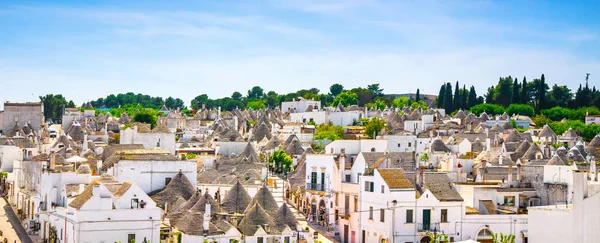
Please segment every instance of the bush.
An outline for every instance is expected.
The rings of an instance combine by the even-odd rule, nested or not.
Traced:
[[[540,111],[540,115],[541,114],[554,121],[559,121],[565,118],[569,118],[573,115],[573,110],[557,106],[550,109],[544,109]]]
[[[503,114],[505,111],[504,107],[494,104],[490,104],[484,103],[486,104],[479,104],[472,107],[470,109],[471,112],[477,115],[479,115],[485,111],[487,114],[498,115]]]
[[[547,124],[550,124],[552,121],[550,119],[543,115],[537,115],[533,117],[532,120],[535,124],[536,128],[540,128]]]
[[[343,127],[339,126],[335,126],[331,124],[325,123],[326,124],[321,124],[316,127],[316,134],[314,138],[316,140],[335,140],[340,139],[343,137],[344,133]]]
[[[506,112],[510,115],[516,114],[526,116],[530,116],[530,117],[534,115],[534,109],[530,105],[524,104],[511,104],[506,110]]]

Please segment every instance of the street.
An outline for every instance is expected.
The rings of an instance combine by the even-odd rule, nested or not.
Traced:
[[[16,215],[12,209],[8,204],[5,199],[0,199],[0,206],[2,210],[0,213],[0,230],[3,234],[0,238],[2,240],[7,237],[9,243],[17,243],[21,242],[26,243],[33,243],[29,237],[24,229],[20,223]]]

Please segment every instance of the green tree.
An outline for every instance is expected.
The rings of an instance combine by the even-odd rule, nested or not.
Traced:
[[[351,91],[344,91],[334,98],[333,105],[336,106],[337,106],[338,103],[340,103],[345,106],[347,106],[357,104],[358,100],[358,95],[355,93]]]
[[[72,100],[71,100],[67,103],[66,108],[76,108],[76,106]]]
[[[525,104],[529,104],[530,98],[529,100],[529,95],[527,85],[526,77],[524,76],[522,83],[520,94],[521,96],[521,103]]]
[[[365,125],[364,123],[365,129],[365,134],[370,138],[376,138],[379,134],[382,129],[385,128],[385,121],[377,117],[372,117]]]
[[[495,102],[496,91],[494,87],[492,86],[493,87],[489,87],[486,94],[485,95],[485,102],[489,104],[494,104]]]
[[[530,117],[534,115],[534,109],[530,105],[522,104],[511,104],[506,108],[506,112],[511,115],[514,114],[522,115],[526,116],[530,116]]]
[[[461,109],[467,109],[467,101],[469,94],[469,90],[466,89],[466,85],[463,85],[463,87],[460,92],[461,94]]]
[[[548,87],[546,83],[545,82],[545,77],[543,73],[540,80],[540,82],[538,91],[539,93],[539,98],[537,110],[539,111],[540,110],[546,108],[546,94]]]
[[[408,97],[402,96],[400,96],[398,97],[392,101],[392,106],[399,108],[403,108],[404,106],[408,105],[409,101]]]
[[[453,107],[452,87],[452,86],[449,82],[445,84],[446,85],[444,97],[444,108],[447,114],[449,114],[454,110]]]
[[[486,112],[488,114],[496,115],[503,114],[505,110],[504,107],[495,104],[483,103],[484,104],[479,104],[472,107],[470,109],[471,112],[478,115],[482,113],[482,112]]]
[[[417,102],[421,100],[420,93],[420,89],[417,89],[416,94],[415,102],[416,100]]]
[[[210,99],[208,97],[206,94],[202,94],[198,96],[197,96],[191,101],[191,105],[192,109],[197,110],[198,110],[203,107],[201,106],[206,104],[207,108],[210,108],[207,103],[209,102],[206,102]]]
[[[242,100],[243,96],[240,92],[236,91],[231,95],[231,97],[232,99],[240,101]]]
[[[330,89],[330,94],[335,97],[336,96],[341,93],[344,89],[343,85],[342,85],[338,83],[331,85],[329,91]]]
[[[284,172],[282,173],[286,174],[290,171],[293,161],[291,157],[287,154],[286,154],[284,150],[276,150],[273,154],[269,159],[269,161],[271,164],[272,168],[279,172]]]
[[[374,93],[371,90],[362,88],[355,88],[350,91],[354,92],[357,96],[358,102],[358,106],[362,106],[361,107],[368,103],[369,103],[376,97]]]
[[[559,86],[556,84],[554,84],[548,94],[549,96],[549,101],[548,103],[553,106],[556,106],[567,107],[571,101],[573,96],[570,89],[566,86]]]
[[[138,113],[133,116],[133,120],[134,122],[138,122],[150,124],[153,129],[156,125],[158,113],[156,110],[150,109],[144,109]]]
[[[266,107],[265,103],[261,100],[255,100],[257,101],[252,101],[248,102],[248,103],[246,107],[249,108],[253,108],[251,109],[257,110],[266,108]]]
[[[422,100],[417,101],[411,102],[410,106],[412,109],[416,109],[420,107],[425,110],[426,108],[427,110],[427,106],[426,103]]]
[[[532,120],[535,124],[536,128],[540,128],[547,124],[551,123],[552,121],[548,118],[540,113],[532,118]]]
[[[572,117],[573,111],[574,110],[557,106],[550,109],[544,109],[540,111],[540,113],[548,118],[553,121],[559,121],[563,119]]]
[[[319,124],[316,128],[315,140],[330,140],[334,141],[335,140],[342,139],[344,134],[344,130],[343,127],[339,126],[335,126],[329,123],[325,123],[323,124]]]
[[[517,104],[521,103],[521,97],[519,92],[520,86],[516,77],[513,84],[512,104]]]
[[[468,100],[468,107],[469,109],[474,106],[478,104],[476,91],[475,90],[474,86],[471,86],[469,93]]]
[[[445,95],[446,91],[445,92],[446,84],[443,84],[440,88],[440,90],[436,102],[437,100],[437,107],[440,108],[444,108]]]
[[[461,100],[462,100],[459,86],[459,82],[457,80],[456,82],[454,96],[453,100],[454,100],[452,111],[454,111],[460,109],[461,104]]]
[[[501,105],[505,107],[509,106],[511,104],[512,100],[512,96],[513,88],[512,86],[513,82],[512,77],[508,76],[510,77],[500,78],[500,79],[497,86],[496,85],[495,92],[494,103]]]
[[[365,107],[369,108],[373,108],[381,110],[384,110],[386,107],[386,102],[380,99],[377,99],[372,102],[365,105]]]
[[[248,89],[248,93],[247,98],[250,99],[261,99],[263,96],[264,95],[263,90],[260,86],[255,86],[249,90]]]
[[[383,89],[381,88],[379,83],[375,83],[377,84],[372,84],[367,86],[367,88],[373,95],[377,97],[382,95],[383,93]]]
[[[39,96],[40,100],[43,104],[44,112],[44,117],[47,119],[57,120],[62,118],[63,114],[63,111],[64,105],[65,107],[67,103],[64,97],[60,94],[55,95],[53,94],[48,94],[44,96]]]

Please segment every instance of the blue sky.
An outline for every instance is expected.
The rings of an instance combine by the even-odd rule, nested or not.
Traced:
[[[282,94],[313,86],[325,92],[332,83],[340,83],[349,88],[380,82],[386,93],[414,92],[419,87],[422,93],[437,94],[440,84],[447,81],[476,86],[480,95],[501,76],[510,75],[530,80],[544,73],[548,82],[566,84],[574,90],[589,71],[591,84],[597,83],[600,67],[600,16],[594,11],[600,8],[600,2],[540,1],[384,1],[358,0],[338,1],[328,0],[265,0],[261,1],[52,1],[0,1],[0,81],[2,85],[0,96],[4,101],[30,101],[45,93],[61,93],[78,104],[114,93],[132,92],[152,95],[180,97],[187,102],[197,95],[206,93],[212,98],[228,96],[235,91],[245,92],[256,84]]]

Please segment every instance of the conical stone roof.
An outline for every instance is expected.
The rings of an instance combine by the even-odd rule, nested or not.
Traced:
[[[235,213],[242,214],[248,207],[252,199],[249,195],[246,190],[240,182],[239,179],[230,190],[223,200],[220,208],[222,212],[227,213]]]

